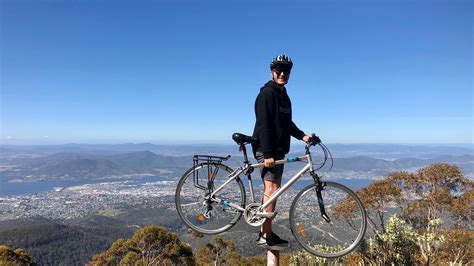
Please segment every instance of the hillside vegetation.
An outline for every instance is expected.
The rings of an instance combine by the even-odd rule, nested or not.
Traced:
[[[367,209],[369,229],[363,242],[353,253],[335,260],[328,260],[312,256],[302,250],[281,254],[281,265],[311,265],[318,264],[331,265],[348,264],[387,265],[474,264],[474,242],[473,226],[474,194],[474,182],[465,177],[457,166],[442,163],[422,168],[415,172],[394,171],[357,192]],[[1,231],[0,243],[5,244],[12,250],[21,248],[31,256],[31,260],[39,264],[56,265],[61,264],[76,265],[88,262],[92,265],[146,264],[199,265],[261,265],[265,263],[264,250],[260,250],[260,256],[249,256],[236,249],[236,243],[243,241],[246,246],[253,248],[254,243],[243,237],[232,237],[231,233],[208,239],[197,233],[179,235],[169,229],[171,225],[166,227],[142,226],[132,235],[131,228],[114,225],[108,226],[86,227],[78,225],[46,224],[39,223],[17,229],[11,228]],[[341,206],[339,215],[350,215],[352,211],[351,206]],[[96,225],[116,221],[110,218],[103,218]]]

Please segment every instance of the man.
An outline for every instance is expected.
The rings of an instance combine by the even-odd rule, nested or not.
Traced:
[[[278,55],[270,64],[272,79],[263,86],[255,102],[255,108],[256,120],[253,135],[258,141],[253,147],[255,157],[259,162],[264,163],[264,167],[260,173],[264,183],[264,190],[263,203],[265,203],[274,191],[280,188],[283,171],[283,164],[275,165],[275,161],[283,159],[290,149],[290,140],[291,136],[304,141],[309,141],[311,138],[298,128],[292,121],[292,113],[291,102],[284,86],[288,82],[293,64],[289,56],[283,55]],[[272,232],[272,222],[270,218],[267,218],[262,226],[261,231],[257,240],[258,245],[274,250],[280,250],[288,247],[288,241],[282,239]],[[276,201],[266,208],[266,212],[275,212]]]

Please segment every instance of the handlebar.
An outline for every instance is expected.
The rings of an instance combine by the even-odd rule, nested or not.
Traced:
[[[309,147],[317,145],[321,143],[321,139],[317,136],[316,137],[315,133],[312,133],[311,136],[310,140],[307,142],[306,143],[307,148],[309,148]]]
[[[310,147],[318,145],[320,146],[324,154],[324,159],[315,170],[320,170],[325,164],[330,157],[331,161],[331,166],[329,172],[333,166],[333,159],[331,154],[328,148],[324,145],[319,137],[312,133],[310,139],[306,143],[305,149],[306,151],[306,155],[310,155]],[[240,151],[243,151],[244,155],[244,163],[249,163],[246,150],[245,145],[251,143],[256,140],[252,137],[239,133],[234,133],[232,137],[235,142],[240,146]],[[252,166],[257,167],[257,164]],[[227,157],[223,157],[222,159],[226,158]]]
[[[316,133],[312,133],[311,136],[310,140],[307,142],[306,141],[305,151],[306,149],[306,154],[310,154],[310,150],[309,152],[310,147],[318,145],[320,146],[324,154],[324,160],[316,170],[318,170],[322,168],[324,166],[328,159],[329,157],[331,160],[331,166],[329,170],[329,172],[332,168],[334,163],[332,155],[327,147],[324,145],[319,137],[314,134]]]

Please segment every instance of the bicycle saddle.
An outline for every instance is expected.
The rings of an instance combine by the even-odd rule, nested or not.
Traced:
[[[257,141],[257,139],[251,136],[249,136],[239,133],[235,133],[232,135],[232,139],[239,145],[243,145],[247,144],[256,143]]]

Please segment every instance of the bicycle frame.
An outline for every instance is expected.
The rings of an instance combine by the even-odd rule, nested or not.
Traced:
[[[307,161],[306,165],[287,182],[273,193],[269,199],[260,207],[260,210],[263,210],[271,204],[290,187],[302,176],[309,171],[314,173],[314,169],[310,152],[304,156],[288,158],[280,160],[275,161],[275,165],[285,164],[300,161]],[[264,163],[251,164],[247,163],[244,166],[237,169],[229,175],[229,179],[211,193],[210,198],[213,198],[215,194],[221,191],[225,186],[239,177],[243,173],[250,173],[254,169],[263,167]],[[245,209],[240,206],[230,202],[224,201],[224,205],[229,206],[243,212]],[[252,202],[255,203],[255,195],[253,189],[253,184],[251,179],[249,175],[249,185]],[[217,203],[221,201],[220,199],[217,199]]]
[[[233,171],[221,161],[227,160],[230,156],[224,157],[195,155],[193,167],[187,171],[179,181],[175,195],[176,207],[179,215],[183,222],[193,230],[205,234],[218,234],[226,231],[233,227],[242,216],[250,226],[262,226],[266,221],[275,219],[277,212],[273,210],[267,210],[285,191],[290,194],[294,191],[287,191],[298,179],[308,172],[314,182],[301,189],[294,198],[290,208],[288,217],[292,233],[299,244],[307,251],[314,255],[326,258],[335,258],[343,256],[354,250],[363,239],[367,224],[367,215],[362,202],[352,190],[345,186],[334,182],[321,180],[316,172],[324,166],[328,158],[332,159],[331,153],[315,134],[306,144],[306,152],[304,156],[286,158],[275,161],[275,165],[281,166],[288,163],[302,161],[303,166],[280,187],[271,194],[265,202],[256,202],[251,173],[256,169],[264,167],[264,163],[258,163],[254,164],[249,162],[245,146],[254,140],[250,137],[236,132],[233,137],[244,156],[243,164]],[[313,165],[310,149],[318,144],[324,154],[324,160]],[[251,200],[246,202],[247,189],[242,186],[241,175],[248,177]],[[339,209],[350,205],[351,211],[348,216],[339,214]],[[194,183],[189,183],[192,176]],[[223,171],[217,176],[219,170]]]

